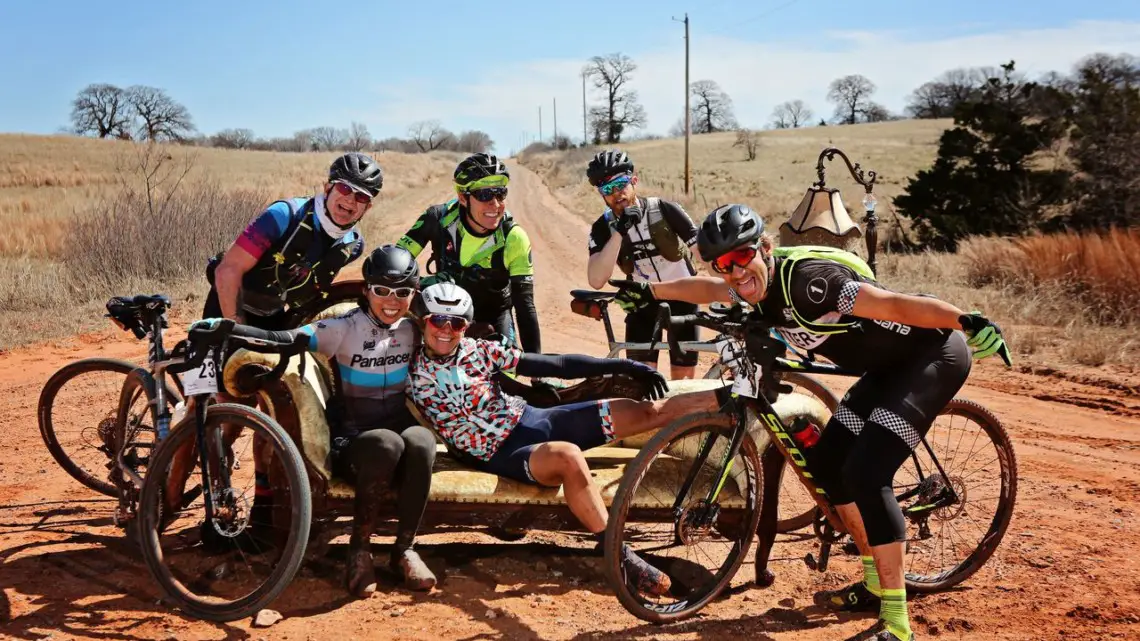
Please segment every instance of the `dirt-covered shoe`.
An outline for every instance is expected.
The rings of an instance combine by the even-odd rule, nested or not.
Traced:
[[[349,552],[346,581],[348,591],[358,598],[367,598],[376,591],[377,587],[373,558],[369,550],[365,549],[354,549]]]
[[[415,550],[407,549],[393,553],[390,566],[402,576],[405,586],[414,591],[429,591],[437,584],[437,578]]]
[[[815,604],[834,611],[857,612],[879,612],[881,603],[881,599],[870,592],[862,581],[837,590],[816,592],[813,598]]]
[[[668,575],[653,566],[639,556],[627,545],[623,543],[622,552],[622,564],[626,574],[633,586],[638,590],[646,594],[659,597],[668,594],[671,587],[671,580]]]
[[[851,638],[850,641],[915,641],[916,637],[913,632],[905,639],[901,638],[890,631],[883,620],[879,620],[869,629]]]

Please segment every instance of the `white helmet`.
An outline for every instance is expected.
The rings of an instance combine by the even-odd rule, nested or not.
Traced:
[[[474,315],[473,302],[470,295],[462,288],[452,283],[446,282],[429,285],[421,291],[416,303],[414,311],[415,315],[420,318],[435,314],[443,314],[463,317],[469,321],[473,320]]]

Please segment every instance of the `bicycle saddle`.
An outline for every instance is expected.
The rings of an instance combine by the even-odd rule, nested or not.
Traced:
[[[591,301],[612,300],[617,294],[617,292],[609,292],[589,290],[575,289],[570,292],[572,296],[575,300],[586,301]]]

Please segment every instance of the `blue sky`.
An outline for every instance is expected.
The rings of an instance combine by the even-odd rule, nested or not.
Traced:
[[[1069,69],[1076,60],[1095,51],[1140,53],[1140,3],[1134,0],[1060,1],[994,0],[841,2],[837,0],[657,0],[550,2],[405,2],[371,1],[331,4],[295,0],[164,3],[131,1],[112,2],[3,2],[0,11],[0,132],[53,133],[67,124],[73,95],[90,82],[160,86],[188,107],[202,133],[243,126],[262,136],[288,135],[301,128],[364,122],[375,136],[404,135],[411,121],[436,117],[452,130],[476,128],[490,132],[502,153],[537,135],[539,104],[543,109],[543,135],[551,135],[551,101],[558,100],[559,129],[581,136],[581,66],[592,55],[623,51],[641,65],[633,81],[649,114],[648,131],[665,132],[679,118],[683,96],[683,26],[670,20],[688,11],[692,22],[692,80],[715,79],[734,99],[738,119],[746,126],[763,127],[777,103],[801,97],[820,115],[832,114],[824,96],[833,77],[862,72],[878,85],[877,100],[900,111],[910,90],[944,70],[959,66],[996,65],[1012,58],[1029,73]]]

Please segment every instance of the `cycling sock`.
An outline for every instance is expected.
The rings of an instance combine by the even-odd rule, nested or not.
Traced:
[[[882,597],[882,589],[880,585],[878,573],[872,556],[861,556],[864,573],[864,584],[870,593],[878,597]]]
[[[912,634],[908,614],[905,588],[900,589],[883,589],[880,613],[880,618],[890,632],[903,641],[909,640]]]

